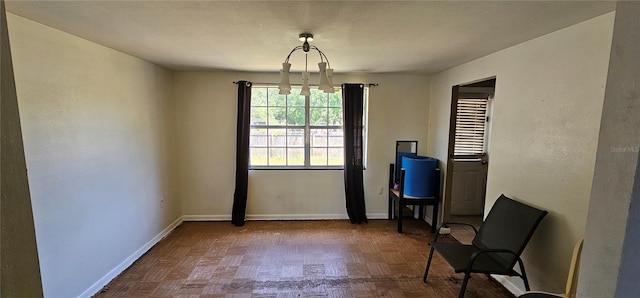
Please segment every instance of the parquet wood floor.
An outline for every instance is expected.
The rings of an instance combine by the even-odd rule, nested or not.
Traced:
[[[457,297],[462,278],[462,274],[455,274],[439,255],[435,254],[427,285],[421,281],[428,255],[428,241],[433,237],[424,221],[407,219],[403,234],[396,233],[396,221],[372,220],[363,225],[354,225],[345,220],[317,221],[248,221],[244,227],[236,227],[227,222],[185,222],[150,250],[94,297]],[[514,297],[499,284],[483,275],[476,275],[470,281],[465,297]]]

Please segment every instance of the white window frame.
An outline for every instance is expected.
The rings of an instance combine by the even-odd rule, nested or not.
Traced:
[[[285,129],[298,128],[304,130],[304,165],[255,165],[251,164],[251,157],[249,160],[250,163],[249,168],[253,170],[259,170],[263,169],[272,170],[294,170],[298,169],[311,170],[342,170],[345,165],[311,165],[311,136],[310,134],[313,129],[325,129],[328,131],[332,129],[339,129],[343,130],[344,124],[340,125],[311,125],[310,122],[310,102],[311,96],[305,96],[305,126],[293,126],[284,124],[276,125],[269,125],[268,123],[263,125],[251,125],[251,129]],[[363,141],[364,147],[363,158],[366,167],[367,144],[366,140],[367,136],[367,129],[368,87],[365,87],[365,97],[363,117]],[[251,88],[272,88],[277,89],[277,86],[260,84],[254,84]],[[249,147],[251,148],[267,148],[267,157],[269,154],[269,148],[274,148],[268,145],[264,146],[252,146],[251,141]],[[292,94],[298,94],[300,86],[293,86]],[[327,155],[330,148],[339,148],[336,146],[330,146],[328,139],[327,144],[323,148],[327,148]],[[285,152],[289,145],[285,143]],[[340,147],[344,150],[343,146]]]
[[[487,150],[488,123],[490,97],[484,98],[469,98],[461,97],[457,100],[456,111],[456,122],[454,150],[454,156],[459,157],[477,157],[485,155]]]

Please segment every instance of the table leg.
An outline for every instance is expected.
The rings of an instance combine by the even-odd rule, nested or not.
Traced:
[[[393,203],[393,199],[390,194],[388,197],[389,202],[388,203],[388,218],[389,220],[393,219]]]
[[[404,205],[400,202],[402,200],[398,200],[398,209],[397,218],[398,222],[397,231],[398,233],[402,233],[403,216],[402,215]]]
[[[438,204],[437,202],[433,204],[433,209],[432,220],[431,229],[432,233],[436,233],[436,228],[438,221],[437,222],[438,212]]]

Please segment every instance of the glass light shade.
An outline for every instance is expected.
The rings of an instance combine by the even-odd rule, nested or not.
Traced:
[[[327,80],[329,88],[325,90],[324,91],[328,93],[335,93],[335,91],[333,83],[333,69],[327,69],[326,72]]]
[[[279,93],[277,94],[283,95],[287,95],[291,94],[291,90],[283,89],[279,89]]]
[[[320,62],[319,64],[318,62],[320,79],[318,89],[327,92],[331,87],[328,82],[326,70],[326,63],[324,62]]]
[[[310,96],[309,77],[309,72],[303,72],[302,75],[302,88],[300,94],[301,95],[306,96]]]
[[[281,80],[279,84],[279,94],[290,94],[291,88],[289,77],[289,73],[291,65],[290,63],[282,63],[283,67],[280,72],[281,76]]]

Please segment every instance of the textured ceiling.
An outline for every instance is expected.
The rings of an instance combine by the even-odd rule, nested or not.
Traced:
[[[614,10],[616,3],[609,1],[392,1],[105,1],[6,1],[6,7],[9,12],[172,69],[218,69],[248,71],[277,71],[286,56],[293,47],[302,43],[298,41],[298,33],[309,32],[316,36],[312,44],[324,51],[336,72],[379,72],[434,73]],[[293,70],[299,70],[305,56],[300,51],[292,56]],[[318,59],[310,55],[308,63],[315,64]]]

